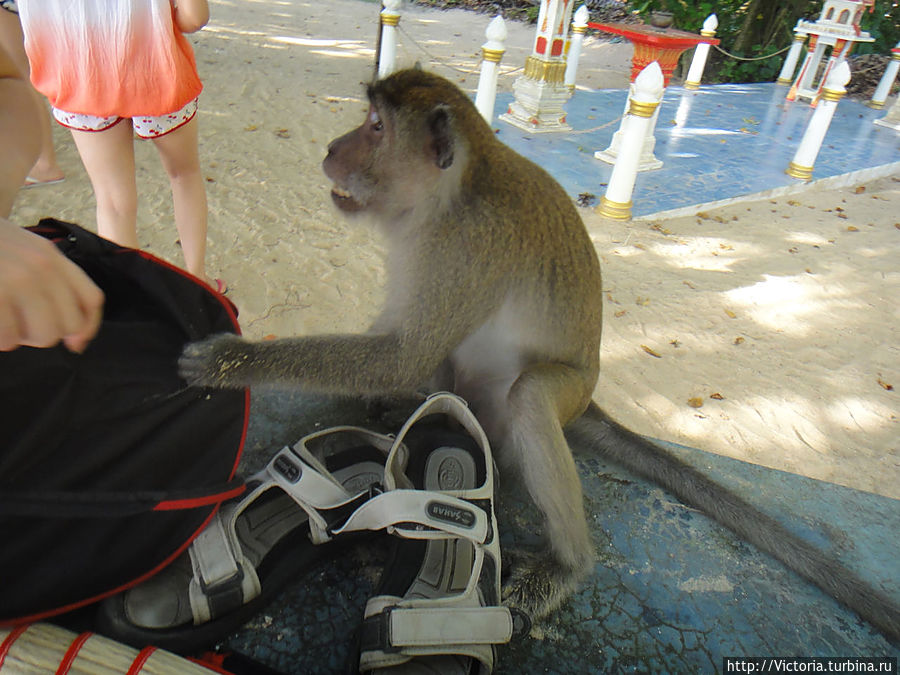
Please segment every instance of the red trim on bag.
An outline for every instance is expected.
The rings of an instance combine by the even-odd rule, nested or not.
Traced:
[[[219,293],[207,283],[189,272],[170,263],[144,250],[123,247],[114,252],[119,254],[124,253],[137,253],[140,257],[167,268],[175,272],[208,290],[222,305],[226,310],[235,330],[237,335],[242,335],[241,331],[237,318],[237,310],[235,305],[226,297]]]
[[[2,668],[5,659],[13,644],[30,626],[30,623],[16,627],[11,631],[0,645],[0,668]]]
[[[157,647],[153,646],[147,646],[140,651],[135,658],[126,674],[127,675],[138,675],[140,671],[154,652],[157,651]]]
[[[71,611],[89,604],[94,603],[129,589],[145,581],[156,574],[169,565],[188,548],[192,542],[212,520],[218,510],[216,507],[208,517],[186,541],[156,567],[142,575],[118,587],[93,597],[77,601],[68,605],[45,611],[38,614],[0,622],[0,626],[32,623],[39,620]]]
[[[207,289],[224,308],[238,336],[242,334],[237,317],[237,308],[228,298],[219,293],[204,281],[189,272],[174,265],[146,251],[137,249],[120,248],[117,253],[136,252],[139,256],[169,269]],[[249,424],[250,404],[250,388],[244,388],[245,397],[244,418],[242,434],[234,464],[229,478],[233,478],[236,474],[243,451]]]
[[[56,675],[67,675],[78,653],[84,645],[94,634],[91,632],[84,632],[78,636],[71,644],[64,655],[56,672]]]
[[[246,485],[241,485],[232,490],[214,495],[209,495],[202,497],[177,500],[168,500],[159,502],[152,510],[156,511],[185,510],[220,503],[238,496],[244,493],[246,489]]]

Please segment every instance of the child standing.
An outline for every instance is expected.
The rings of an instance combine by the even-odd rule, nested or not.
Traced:
[[[200,169],[196,113],[198,97],[202,89],[192,49],[184,34],[200,30],[209,20],[208,0],[17,0],[34,87],[50,100],[54,119],[70,129],[97,199],[97,227],[100,235],[124,246],[137,247],[137,196],[133,135],[152,140],[157,148],[172,189],[175,218],[187,270],[208,282],[205,269],[207,208],[204,180]],[[217,290],[224,291],[224,284],[216,279]]]

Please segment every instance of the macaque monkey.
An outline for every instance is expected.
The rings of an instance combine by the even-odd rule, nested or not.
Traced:
[[[179,364],[184,378],[193,385],[234,388],[258,385],[290,385],[321,393],[377,396],[410,393],[423,386],[453,391],[467,400],[490,438],[502,475],[518,476],[542,515],[548,552],[519,558],[505,581],[504,600],[539,619],[558,607],[592,568],[595,557],[585,516],[580,481],[563,428],[577,446],[599,453],[654,481],[690,505],[694,505],[818,585],[890,635],[900,636],[900,610],[880,593],[738,497],[606,416],[591,400],[599,371],[602,284],[597,254],[573,202],[550,175],[500,142],[464,92],[443,78],[418,70],[405,70],[368,86],[370,106],[363,125],[330,143],[322,169],[333,182],[332,200],[343,213],[371,217],[386,233],[388,283],[385,307],[367,333],[300,337],[252,343],[235,336],[220,336],[187,346]]]

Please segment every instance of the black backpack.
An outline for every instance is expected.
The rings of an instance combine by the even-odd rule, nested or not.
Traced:
[[[0,625],[31,621],[82,606],[138,583],[171,562],[201,530],[223,500],[240,494],[245,487],[236,474],[248,423],[249,392],[187,388],[177,373],[177,359],[185,343],[219,332],[239,332],[235,309],[226,299],[189,274],[145,252],[122,248],[72,224],[46,219],[30,229],[50,239],[94,280],[106,294],[103,322],[98,335],[80,356],[60,346],[47,349],[22,348],[0,354]]]

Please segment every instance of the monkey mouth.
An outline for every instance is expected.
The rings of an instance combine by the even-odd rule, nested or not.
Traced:
[[[332,187],[331,196],[333,201],[337,207],[344,211],[351,212],[362,210],[364,206],[356,200],[348,190],[347,190],[336,185]]]

